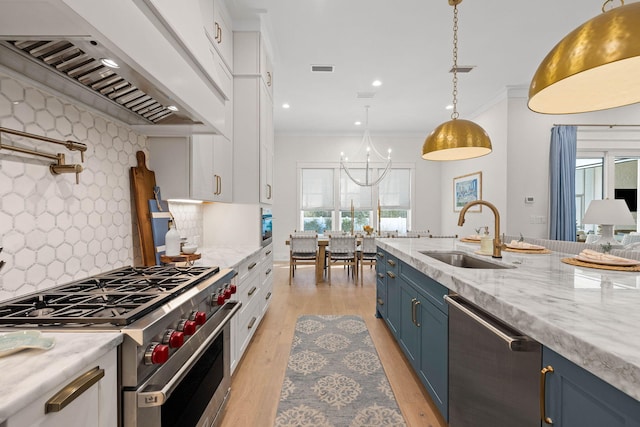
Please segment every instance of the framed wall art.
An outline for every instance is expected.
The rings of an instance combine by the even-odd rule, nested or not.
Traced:
[[[453,178],[454,213],[461,211],[465,204],[471,201],[482,199],[482,171],[469,174]],[[477,205],[469,209],[468,212],[481,212],[482,205]]]

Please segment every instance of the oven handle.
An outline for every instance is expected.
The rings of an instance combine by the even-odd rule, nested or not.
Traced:
[[[137,404],[139,408],[147,407],[162,406],[171,395],[174,390],[190,369],[198,360],[204,351],[208,348],[210,344],[218,335],[230,320],[240,308],[242,304],[236,304],[229,312],[216,328],[207,338],[199,348],[187,361],[173,377],[167,383],[161,390],[145,392],[143,391],[137,392]]]

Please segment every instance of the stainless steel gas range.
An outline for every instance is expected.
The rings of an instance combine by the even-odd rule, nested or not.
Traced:
[[[124,427],[212,426],[217,425],[230,391],[230,320],[240,307],[240,303],[231,299],[236,290],[232,282],[235,272],[214,267],[178,267],[156,266],[143,268],[129,267],[122,268],[0,303],[0,328],[31,328],[46,331],[84,332],[121,331],[125,336],[119,352],[119,376],[121,423]]]

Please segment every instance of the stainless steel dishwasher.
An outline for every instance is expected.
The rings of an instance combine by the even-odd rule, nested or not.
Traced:
[[[519,427],[540,426],[539,409],[539,394],[541,359],[541,345],[530,338],[525,336],[457,295],[449,295],[444,297],[449,305],[449,427]]]

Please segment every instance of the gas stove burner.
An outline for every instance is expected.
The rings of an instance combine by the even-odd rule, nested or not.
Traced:
[[[53,308],[36,308],[28,313],[29,318],[30,317],[41,317],[46,316],[50,314],[55,311]]]
[[[117,307],[113,306],[115,307],[105,307],[105,308],[94,313],[93,312],[93,316],[98,317],[117,317],[126,312],[127,311],[125,308],[121,307]]]

